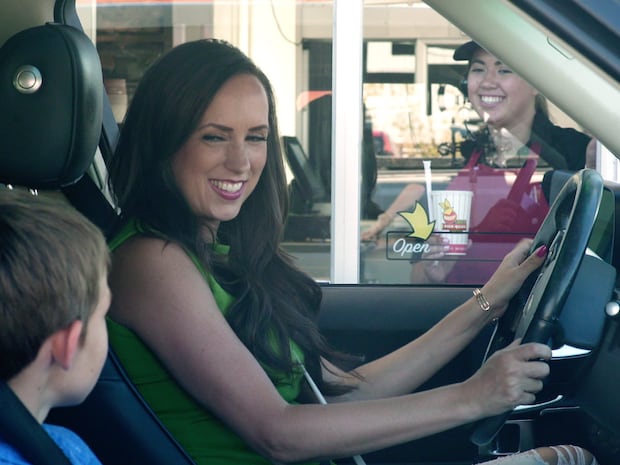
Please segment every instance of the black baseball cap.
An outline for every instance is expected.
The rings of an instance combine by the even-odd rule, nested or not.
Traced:
[[[456,48],[453,54],[453,59],[456,61],[470,61],[474,53],[478,50],[482,48],[479,44],[473,41],[470,41],[463,44]]]

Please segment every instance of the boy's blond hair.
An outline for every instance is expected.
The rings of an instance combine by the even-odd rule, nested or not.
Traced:
[[[71,206],[57,199],[35,196],[25,191],[7,189],[0,186],[0,380],[9,380],[34,360],[42,344],[51,334],[77,320],[83,320],[84,328],[81,337],[83,341],[89,319],[98,303],[101,277],[106,275],[111,262],[105,238],[99,229]]]

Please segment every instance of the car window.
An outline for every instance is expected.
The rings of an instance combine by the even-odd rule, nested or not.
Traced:
[[[508,250],[522,237],[532,237],[548,206],[544,183],[545,173],[553,168],[548,161],[528,151],[511,150],[505,158],[497,156],[487,164],[474,161],[489,154],[463,151],[469,141],[482,139],[485,123],[462,92],[462,81],[467,78],[468,62],[453,60],[454,50],[471,38],[423,2],[365,2],[363,10],[362,58],[360,111],[340,110],[359,117],[361,140],[356,153],[342,153],[334,149],[334,139],[341,129],[334,114],[334,78],[347,65],[333,60],[334,3],[330,1],[177,1],[139,2],[123,0],[77,0],[77,9],[84,27],[97,46],[102,61],[106,90],[116,122],[120,125],[141,74],[160,55],[179,43],[211,36],[230,41],[249,54],[271,79],[278,103],[278,119],[289,172],[291,211],[284,233],[284,245],[305,271],[318,280],[334,282],[334,261],[334,227],[346,212],[337,208],[333,192],[349,181],[351,174],[331,171],[336,159],[360,168],[352,177],[359,180],[359,212],[356,233],[345,240],[354,243],[352,262],[359,266],[354,281],[369,284],[478,284],[484,282]],[[586,131],[547,100],[549,116],[555,125]],[[517,210],[504,207],[507,199],[518,206]],[[509,227],[500,227],[505,216],[512,220]]]

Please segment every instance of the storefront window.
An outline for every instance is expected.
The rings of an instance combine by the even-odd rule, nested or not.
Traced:
[[[337,19],[334,2],[318,0],[173,1],[77,0],[77,7],[83,26],[97,46],[102,62],[106,89],[115,120],[120,126],[137,84],[146,68],[167,50],[183,42],[210,37],[226,40],[240,47],[264,70],[274,86],[283,148],[289,168],[291,212],[285,231],[284,246],[297,259],[299,266],[320,281],[338,282],[333,269],[344,266],[359,267],[352,280],[361,283],[394,284],[427,284],[433,267],[466,268],[457,277],[437,279],[432,284],[481,284],[519,237],[532,235],[543,211],[532,208],[524,218],[528,224],[502,233],[484,228],[494,221],[490,209],[520,185],[520,205],[539,205],[545,195],[540,184],[548,167],[539,159],[532,168],[528,155],[513,157],[501,166],[473,168],[468,155],[463,157],[462,142],[479,137],[484,120],[473,108],[461,89],[468,68],[467,61],[454,61],[454,49],[470,39],[423,2],[364,2],[359,45],[362,61],[359,75],[362,100],[334,111],[334,79],[349,70],[346,59],[334,60],[334,27],[350,27],[354,18]],[[355,241],[355,247],[342,251],[333,233],[351,205],[349,191],[341,186],[359,179],[359,220],[345,244]],[[349,137],[343,125],[360,105],[360,141],[351,141],[355,151],[334,149],[336,137]],[[549,104],[552,120],[562,126],[577,126]],[[433,256],[433,246],[450,241],[448,255]],[[333,172],[334,162],[344,163],[344,171]],[[445,191],[470,191],[459,197]],[[359,166],[359,172],[347,172],[347,166]]]

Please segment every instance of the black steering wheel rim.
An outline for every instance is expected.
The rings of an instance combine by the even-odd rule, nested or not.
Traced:
[[[484,361],[496,351],[506,346],[515,339],[522,338],[521,343],[536,342],[548,344],[551,338],[562,309],[566,301],[587,247],[597,215],[603,192],[603,180],[598,172],[588,169],[583,169],[570,177],[559,192],[532,243],[530,254],[543,244],[549,248],[544,264],[526,280],[521,288],[512,299],[506,312],[500,319],[488,346]],[[510,415],[511,410],[502,414],[484,419],[476,423],[470,439],[475,444],[480,446],[487,444],[494,438]]]

